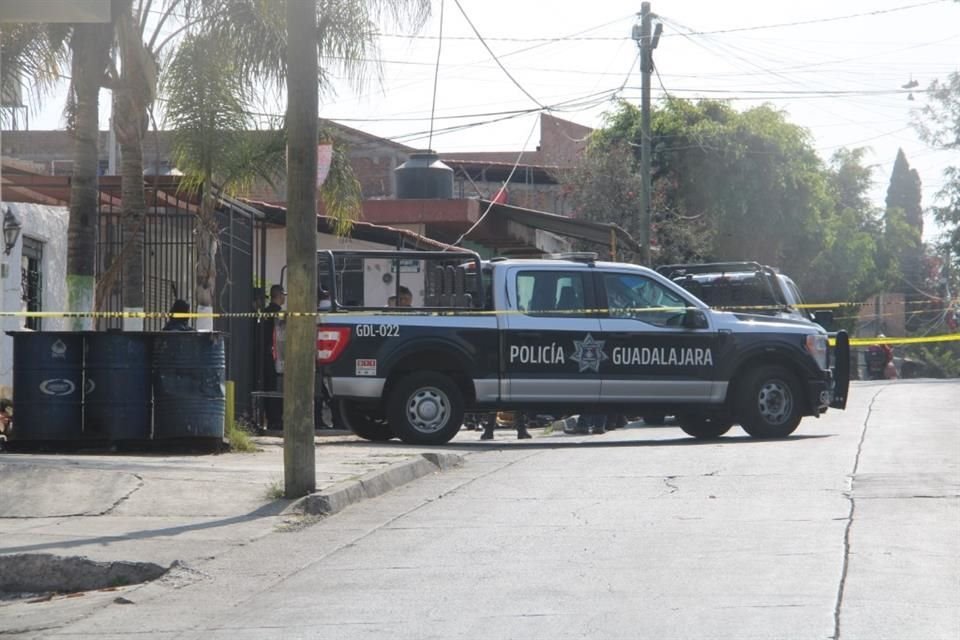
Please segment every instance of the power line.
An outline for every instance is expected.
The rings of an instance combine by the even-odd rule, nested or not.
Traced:
[[[562,42],[585,41],[630,41],[631,37],[611,36],[591,36],[587,37],[577,36],[560,36],[558,37],[491,37],[485,38],[489,41],[512,42],[538,42],[547,43]],[[414,34],[383,33],[378,35],[384,37],[417,40],[433,40],[438,38],[437,36]],[[451,40],[472,40],[476,38],[469,36],[447,36],[446,39]]]
[[[535,120],[532,127],[510,172],[505,181],[490,202],[484,212],[473,225],[462,234],[451,246],[457,246],[473,231],[482,223],[512,179],[525,153],[525,150],[533,134],[536,129],[537,121]]]
[[[781,23],[705,31],[695,31],[685,35],[699,36],[761,30],[825,23],[886,14],[919,8],[950,1],[952,0],[930,0],[930,1],[897,7],[854,14]]]
[[[516,87],[542,109],[545,109],[544,105],[529,93],[510,73],[495,54],[479,32],[460,3],[460,0],[454,0],[456,5],[478,39],[494,60],[504,73]]]
[[[445,2],[441,0],[440,5],[439,30],[439,34],[437,50],[436,63],[434,73],[433,92],[431,105],[430,124],[430,133],[428,141],[428,149],[432,149],[433,130],[435,117],[436,101],[439,75],[440,63],[443,39],[444,10]]]

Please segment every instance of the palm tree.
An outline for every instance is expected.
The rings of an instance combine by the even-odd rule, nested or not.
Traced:
[[[265,86],[282,92],[286,75],[286,45],[285,2],[254,0],[162,0],[156,7],[153,0],[120,0],[124,5],[117,28],[122,67],[114,80],[114,113],[122,156],[124,309],[143,309],[143,230],[145,218],[142,148],[150,108],[157,95],[160,61],[171,60],[165,76],[195,81],[190,86],[202,94],[214,86],[208,73],[174,68],[181,65],[219,63],[220,74],[234,78],[217,80],[216,94],[225,99],[224,91],[230,91],[235,98],[226,99],[221,113],[211,101],[186,99],[177,82],[163,82],[161,87],[179,102],[171,107],[170,122],[192,128],[202,121],[207,135],[187,142],[176,155],[191,174],[188,183],[212,185],[221,170],[202,158],[225,157],[198,151],[198,144],[206,140],[222,151],[227,147],[212,140],[230,128],[247,124],[235,108],[248,103],[242,96],[257,96]],[[386,20],[419,27],[429,14],[430,0],[314,0],[317,14],[321,92],[333,90],[325,75],[332,68],[343,72],[359,86],[367,79],[368,62],[375,47],[378,22]],[[197,237],[199,247],[196,300],[201,310],[212,309],[215,279],[216,227],[212,217],[213,204],[208,191],[203,197]],[[341,151],[331,173],[327,209],[341,221],[340,231],[349,229],[347,220],[359,210],[359,194],[353,177],[334,170],[348,166]],[[267,173],[276,161],[262,154],[265,150],[247,146],[246,158],[264,163],[240,172],[249,175]],[[242,151],[229,153],[228,172],[235,174],[239,165],[233,161],[246,155]],[[189,47],[182,56],[166,50],[181,46]],[[205,51],[217,57],[198,59],[198,51]],[[267,149],[276,147],[274,141],[267,139]]]
[[[3,63],[3,77],[0,83],[6,86],[20,82],[21,77],[30,77],[35,100],[44,97],[58,84],[64,73],[69,70],[71,81],[66,113],[74,141],[68,238],[67,275],[68,307],[70,311],[89,312],[95,309],[95,276],[98,205],[98,175],[99,89],[103,85],[112,37],[112,24],[37,24],[5,24],[0,41]],[[93,320],[89,318],[74,318],[72,329],[92,329]]]
[[[178,169],[186,173],[184,184],[201,192],[201,213],[198,221],[196,299],[200,311],[212,310],[215,285],[216,224],[213,217],[215,189],[235,190],[245,186],[256,176],[272,184],[271,178],[279,175],[284,159],[285,125],[281,119],[271,124],[278,129],[250,136],[254,98],[266,90],[281,92],[287,79],[285,3],[254,0],[202,0],[187,7],[194,26],[166,67],[161,88],[166,99],[166,119],[174,128],[174,156]],[[316,0],[320,93],[332,93],[327,74],[336,69],[362,86],[368,74],[368,60],[374,57],[378,23],[384,20],[419,27],[429,13],[430,0]],[[332,165],[320,192],[327,214],[337,219],[337,234],[348,234],[351,220],[359,214],[361,198],[359,184],[353,175],[345,148],[335,143]],[[325,132],[320,138],[331,139]]]
[[[68,106],[74,140],[70,209],[67,245],[68,249],[67,272],[68,307],[70,311],[93,311],[95,307],[96,247],[98,233],[99,201],[98,175],[99,163],[98,143],[99,135],[99,91],[103,83],[108,64],[113,28],[111,24],[76,24],[73,29],[71,41],[71,88]],[[93,318],[75,318],[73,328],[77,330],[93,328]]]
[[[218,230],[215,215],[218,191],[232,192],[244,189],[257,177],[272,185],[283,168],[285,137],[283,127],[261,132],[249,131],[253,126],[250,102],[242,88],[239,75],[234,67],[235,53],[231,43],[202,32],[188,35],[178,48],[162,81],[161,88],[166,98],[165,115],[174,132],[172,162],[184,175],[180,183],[182,189],[199,195],[200,204],[196,237],[196,271],[195,300],[200,310],[213,310],[216,281],[216,257],[218,245]],[[197,328],[211,328],[212,320],[200,317]]]

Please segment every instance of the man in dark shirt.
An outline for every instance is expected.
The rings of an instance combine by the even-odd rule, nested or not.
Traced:
[[[183,314],[190,313],[190,308],[189,303],[182,299],[177,299],[170,308],[170,316],[162,331],[193,331],[194,329],[189,323],[186,318],[176,318],[173,314]]]
[[[277,318],[272,316],[264,319],[263,324],[263,391],[279,391],[279,376],[277,372],[274,356],[274,333]],[[282,398],[269,398],[264,398],[264,406],[268,429],[282,430]],[[270,302],[264,309],[264,313],[273,314],[281,312],[286,300],[286,293],[282,285],[273,285],[270,290]]]

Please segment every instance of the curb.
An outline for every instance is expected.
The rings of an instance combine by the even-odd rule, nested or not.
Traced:
[[[355,480],[343,482],[328,489],[308,495],[295,501],[283,511],[307,515],[332,515],[355,503],[387,493],[391,490],[421,477],[460,466],[465,458],[459,454],[430,452],[417,455],[413,459],[393,464],[385,469],[370,472]]]

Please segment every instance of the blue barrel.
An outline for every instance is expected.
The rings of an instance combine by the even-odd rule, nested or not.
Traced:
[[[124,333],[104,333],[90,333],[86,335],[84,431],[87,437],[99,438],[115,441],[149,440],[150,436],[151,385],[149,349],[151,335],[136,332]]]
[[[224,433],[225,405],[225,352],[223,335],[215,332],[166,332],[154,334],[153,351],[154,439],[222,438]]]
[[[13,379],[15,408],[13,440],[24,441],[74,441],[83,437],[83,333],[17,331],[8,333],[13,337],[14,351]]]

